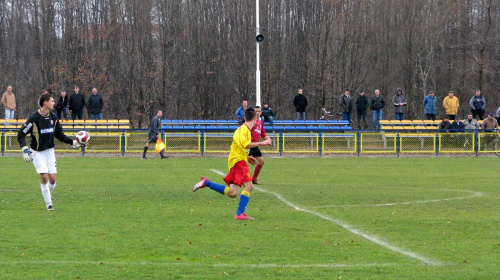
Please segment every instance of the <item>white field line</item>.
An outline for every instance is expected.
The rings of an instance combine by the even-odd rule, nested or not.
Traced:
[[[442,263],[422,256],[416,253],[410,251],[390,244],[373,235],[364,232],[340,220],[324,215],[320,213],[314,212],[302,207],[300,207],[290,202],[284,198],[281,194],[272,192],[258,187],[254,186],[254,188],[265,193],[271,194],[289,206],[297,210],[298,211],[308,213],[314,215],[338,225],[351,232],[385,248],[420,261],[425,264],[436,265],[442,265]],[[210,169],[211,171],[225,177],[225,174],[219,171],[214,169]]]
[[[242,264],[238,263],[234,264],[224,263],[195,263],[178,261],[180,262],[162,262],[140,261],[108,261],[104,260],[100,261],[86,261],[48,260],[40,260],[36,261],[20,260],[18,261],[12,260],[10,261],[0,261],[0,264],[7,264],[11,265],[20,264],[46,264],[69,265],[106,265],[149,266],[153,266],[172,267],[176,266],[219,267],[241,267],[264,268],[338,268],[361,267],[404,266],[408,264],[388,263],[353,264],[332,263],[330,264],[327,263],[323,264],[287,264],[283,265],[279,264]]]
[[[320,208],[331,208],[354,207],[379,207],[390,206],[403,205],[420,204],[449,201],[456,200],[460,200],[483,196],[483,193],[479,192],[468,191],[458,190],[448,190],[440,189],[443,191],[449,191],[464,192],[471,193],[471,195],[458,197],[438,199],[423,200],[419,201],[399,202],[392,203],[372,204],[347,205],[333,205],[315,206],[309,207],[313,209]],[[426,190],[424,189],[412,188],[419,190]]]

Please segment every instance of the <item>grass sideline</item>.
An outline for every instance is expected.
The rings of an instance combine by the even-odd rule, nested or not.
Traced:
[[[58,185],[54,193],[54,212],[45,210],[34,168],[19,157],[1,157],[0,162],[2,181],[0,188],[0,279],[218,279],[224,277],[246,279],[500,279],[500,231],[498,177],[498,158],[268,158],[259,179],[265,182],[252,195],[247,212],[255,221],[233,221],[238,201],[205,189],[192,194],[191,187],[204,174],[217,183],[223,182],[219,173],[227,172],[227,160],[223,158],[172,158],[162,161],[154,157],[144,162],[137,158],[100,158],[58,157]]]

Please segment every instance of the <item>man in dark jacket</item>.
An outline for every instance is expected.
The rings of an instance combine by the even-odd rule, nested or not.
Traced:
[[[160,137],[161,119],[163,115],[161,109],[152,120],[150,128],[148,132],[148,139],[145,145],[141,159],[143,160],[147,160],[146,154],[149,147],[152,143],[154,145],[157,141],[158,137]],[[162,160],[167,158],[170,156],[164,155],[164,149],[162,149],[159,153]]]
[[[464,132],[465,128],[465,126],[463,122],[461,121],[459,116],[455,116],[455,119],[451,125],[452,132]]]
[[[66,90],[62,90],[56,106],[56,111],[58,119],[61,119],[61,112],[63,112],[63,115],[65,119],[68,119],[68,108],[69,98],[66,94]]]
[[[450,132],[451,126],[451,124],[449,120],[449,116],[445,116],[443,121],[441,122],[439,126],[439,130],[442,132]]]
[[[371,110],[373,114],[373,123],[374,129],[380,129],[380,121],[382,118],[382,110],[385,106],[385,101],[384,97],[380,95],[380,90],[376,89],[375,94],[372,98],[371,103],[370,101],[371,109]]]
[[[104,106],[104,102],[102,97],[101,95],[97,93],[97,89],[93,87],[92,92],[92,93],[89,97],[87,105],[91,113],[91,119],[96,120],[102,120],[103,118],[102,111]]]
[[[368,129],[368,125],[366,119],[366,114],[370,104],[368,99],[364,94],[364,92],[365,91],[361,90],[355,102],[356,107],[357,111],[357,115],[358,129],[361,129],[361,116],[363,119],[364,125],[364,129]]]
[[[300,88],[298,89],[298,93],[295,97],[293,101],[293,105],[295,106],[297,115],[296,120],[305,120],[306,118],[305,114],[305,110],[308,104],[307,99],[303,94],[303,90]]]
[[[476,119],[482,120],[483,119],[486,105],[485,98],[481,95],[481,91],[477,88],[475,95],[471,99],[469,103],[469,104],[471,108],[471,113],[473,114],[473,118]]]
[[[351,125],[351,118],[352,120],[351,113],[354,106],[354,100],[350,94],[350,93],[349,89],[345,89],[343,94],[341,95],[339,103],[341,107],[342,111],[342,118],[343,120],[347,120]]]
[[[444,147],[448,147],[452,141],[452,137],[451,134],[446,134],[449,133],[452,126],[449,120],[449,116],[445,116],[443,121],[440,123],[439,127],[439,131],[441,132],[439,140],[442,146]]]
[[[458,115],[456,115],[454,120],[451,124],[451,132],[457,133],[461,133],[465,131],[465,126]],[[467,139],[465,135],[452,135],[450,139],[455,148],[464,147],[464,143],[468,143]]]
[[[273,127],[273,120],[274,114],[271,107],[270,108],[267,102],[264,102],[263,105],[261,116],[261,120],[264,124],[264,122],[269,122],[271,127],[272,125]]]
[[[76,86],[74,88],[74,92],[75,93],[70,96],[69,105],[69,109],[73,121],[78,117],[79,120],[83,119],[83,110],[85,106],[86,108],[85,98],[83,94],[79,93],[79,88],[80,87]]]
[[[405,97],[401,88],[397,88],[396,93],[393,97],[392,102],[394,106],[395,118],[397,120],[403,120],[404,118],[405,108],[407,104],[407,101]]]

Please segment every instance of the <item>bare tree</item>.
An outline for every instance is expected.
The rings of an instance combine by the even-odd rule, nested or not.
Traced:
[[[25,117],[36,108],[36,101],[43,88],[57,95],[60,89],[71,91],[74,84],[80,85],[85,95],[96,86],[106,100],[105,117],[132,119],[134,127],[145,127],[157,109],[162,109],[168,118],[230,119],[243,98],[255,103],[255,6],[253,1],[205,0],[164,1],[158,0],[24,1],[0,0],[0,87],[13,86],[19,101],[19,117]],[[448,90],[454,90],[462,105],[459,114],[468,111],[467,103],[476,87],[481,89],[487,101],[487,111],[494,111],[500,100],[500,33],[500,0],[456,0],[450,1],[428,0],[405,1],[343,0],[335,1],[261,0],[261,32],[267,37],[261,48],[262,100],[270,103],[281,119],[293,118],[292,100],[298,87],[303,87],[309,100],[308,118],[317,118],[321,107],[336,109],[338,97],[345,87],[355,91],[363,89],[370,95],[377,87],[389,100],[398,86],[404,89],[409,101],[407,118],[422,118],[422,98],[432,88],[441,99]],[[392,106],[387,107],[385,117],[391,118]]]

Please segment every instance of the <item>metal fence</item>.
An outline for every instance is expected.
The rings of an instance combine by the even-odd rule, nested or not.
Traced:
[[[358,140],[357,142],[358,137],[357,133],[320,133],[321,145],[321,150],[320,150],[322,154],[356,154],[358,147]]]
[[[385,154],[389,155],[412,154],[427,154],[431,155],[448,154],[465,154],[474,155],[495,153],[500,154],[500,134],[477,131],[464,133],[394,132],[377,132],[357,130],[335,133],[320,132],[300,133],[288,132],[270,133],[266,134],[272,139],[272,145],[260,147],[263,153],[282,155],[292,154],[321,155],[350,154],[354,155]],[[79,150],[72,149],[70,145],[55,140],[55,150],[73,153],[118,153],[125,154],[142,152],[148,137],[147,130],[128,130],[90,130],[91,140],[88,146]],[[208,154],[215,153],[229,153],[233,132],[205,132],[201,131],[187,132],[171,132],[162,131],[161,136],[166,146],[166,153]],[[17,139],[17,131],[1,129],[0,145],[2,156],[6,152],[19,152],[20,148]],[[65,130],[66,135],[72,138],[76,135],[77,130]],[[25,139],[29,142],[29,136]]]

